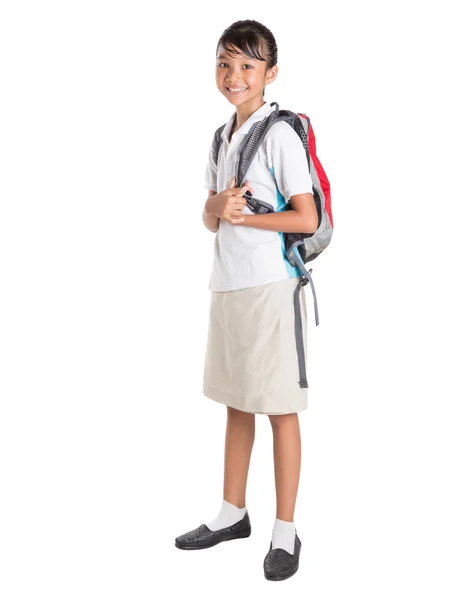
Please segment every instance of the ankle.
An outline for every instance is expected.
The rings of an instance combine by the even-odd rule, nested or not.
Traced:
[[[224,499],[219,513],[215,520],[207,523],[207,527],[212,530],[216,530],[231,526],[243,519],[246,513],[246,507],[239,507]]]
[[[272,533],[272,549],[283,548],[291,554],[294,554],[294,548],[296,529],[294,522],[282,520],[276,517]]]
[[[244,498],[240,499],[234,498],[229,499],[231,498],[224,497],[223,501],[228,503],[233,506],[240,509],[244,509],[246,505],[245,500]]]
[[[294,514],[290,513],[283,513],[281,514],[277,513],[275,518],[281,521],[293,523],[294,521]]]

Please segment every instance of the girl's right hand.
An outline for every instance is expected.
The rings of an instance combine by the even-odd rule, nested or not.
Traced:
[[[236,175],[231,180],[227,189],[210,197],[206,203],[206,212],[217,216],[222,219],[234,224],[240,223],[245,220],[242,216],[242,211],[247,202],[243,196],[247,190],[253,191],[249,184],[245,183],[241,188],[236,188]]]

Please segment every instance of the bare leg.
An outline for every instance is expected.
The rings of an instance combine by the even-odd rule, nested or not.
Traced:
[[[273,433],[274,465],[277,509],[276,517],[284,521],[294,522],[294,513],[299,482],[301,462],[301,443],[299,421],[297,413],[281,415],[269,415]]]
[[[225,441],[224,484],[224,500],[240,508],[246,507],[246,489],[250,460],[255,434],[255,414],[243,412],[227,406],[227,419]]]

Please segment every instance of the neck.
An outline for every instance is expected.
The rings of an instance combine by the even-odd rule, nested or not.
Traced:
[[[243,104],[236,107],[236,117],[234,129],[236,130],[240,128],[247,120],[253,113],[266,103],[263,98],[255,98],[248,102]]]

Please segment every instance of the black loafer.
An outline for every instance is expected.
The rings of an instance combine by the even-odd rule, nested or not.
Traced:
[[[211,547],[219,543],[230,540],[249,537],[251,533],[251,526],[248,511],[241,520],[231,526],[215,531],[209,529],[206,524],[202,524],[197,528],[179,536],[175,540],[175,547],[182,549],[203,549]]]
[[[301,542],[296,533],[295,536],[295,541],[294,554],[292,555],[284,549],[278,548],[272,550],[272,542],[263,563],[265,579],[276,581],[287,579],[296,573],[299,567],[299,557],[301,549]]]

